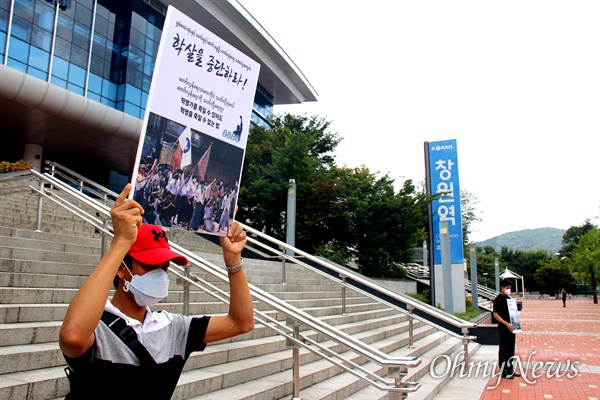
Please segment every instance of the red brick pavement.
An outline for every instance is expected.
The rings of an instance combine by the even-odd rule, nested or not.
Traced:
[[[516,352],[523,364],[527,361],[549,363],[553,362],[555,366],[559,363],[567,369],[559,372],[555,370],[549,374],[545,371],[538,369],[536,373],[537,379],[532,376],[532,369],[527,370],[527,376],[510,380],[502,379],[496,388],[484,390],[480,400],[514,400],[518,399],[537,400],[557,399],[600,400],[600,305],[594,304],[591,298],[567,300],[567,307],[563,309],[561,300],[523,300],[523,308],[520,314],[523,333],[517,335]],[[582,372],[575,373],[572,366],[575,361],[579,363],[578,367]],[[490,378],[489,387],[496,386],[496,378]]]

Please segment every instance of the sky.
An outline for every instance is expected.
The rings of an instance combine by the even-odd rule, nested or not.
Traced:
[[[368,2],[333,0],[239,0],[289,55],[318,93],[318,101],[299,105],[275,107],[275,112],[322,117],[331,122],[331,132],[336,132],[342,140],[334,153],[337,165],[352,167],[364,166],[379,176],[388,175],[400,186],[407,178],[418,184],[425,180],[424,142],[457,139],[460,186],[478,199],[474,206],[481,221],[472,224],[471,241],[482,241],[508,232],[545,227],[564,229],[582,225],[587,218],[599,226],[600,204],[600,24],[600,1],[480,1],[435,1],[373,0]]]

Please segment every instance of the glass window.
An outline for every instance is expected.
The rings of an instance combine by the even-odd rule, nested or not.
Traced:
[[[15,37],[29,43],[31,38],[31,23],[15,16],[13,19],[11,29],[11,37]]]
[[[69,67],[69,74],[68,79],[69,83],[70,83],[74,84],[83,88],[85,81],[85,76],[86,72],[85,69],[78,66],[72,63],[71,63]]]
[[[107,106],[112,108],[116,108],[116,106],[115,102],[111,100],[104,97],[101,98],[101,103],[107,105]]]
[[[73,45],[71,48],[71,57],[70,62],[80,67],[85,69],[87,68],[88,56],[88,52],[78,46]]]
[[[33,18],[33,14],[34,10],[35,0],[21,0],[15,1],[14,8],[14,15],[25,19],[31,22]]]
[[[56,37],[55,45],[54,54],[68,61],[70,60],[71,56],[71,44],[66,40],[62,38],[58,37]]]
[[[68,76],[69,63],[61,58],[56,56],[53,57],[52,75],[62,79],[65,80],[69,77]]]
[[[15,60],[23,63],[27,63],[28,59],[30,46],[26,43],[20,40],[15,38],[11,38],[9,49],[9,57],[15,59]]]
[[[140,32],[146,32],[147,30],[148,23],[146,19],[145,19],[137,13],[133,11],[132,16],[132,20],[131,25],[132,27]]]
[[[88,91],[87,96],[90,99],[97,102],[101,102],[101,96],[98,95],[98,94]]]
[[[145,37],[141,32],[134,29],[132,29],[130,33],[130,45],[132,45],[138,48],[142,51],[144,51],[145,45],[145,41],[146,43]]]
[[[25,73],[27,72],[27,66],[25,63],[21,62],[9,57],[7,64],[10,67],[17,70],[22,72]]]
[[[4,55],[5,53],[6,34],[5,33],[0,31],[0,55]]]
[[[51,50],[52,40],[52,35],[50,32],[40,28],[34,28],[32,36],[32,43],[33,45],[49,52]]]
[[[100,76],[93,73],[89,73],[88,86],[88,91],[94,93],[98,94],[98,95],[102,93],[102,79]],[[88,97],[90,97],[89,95],[88,93]],[[98,98],[100,97],[99,95]]]
[[[136,105],[139,105],[141,100],[141,90],[135,87],[130,85],[126,85],[125,100]]]
[[[45,2],[36,2],[35,9],[34,24],[39,27],[48,31],[53,32],[54,22],[55,9]]]
[[[33,67],[45,72],[47,72],[49,68],[50,53],[31,45],[28,64]]]
[[[57,26],[57,36],[58,36],[67,40],[70,41],[72,40],[74,22],[73,19],[67,17],[61,12],[59,14]]]
[[[30,65],[27,69],[27,74],[38,78],[42,80],[47,81],[48,77],[48,73],[32,67]]]
[[[103,36],[106,37],[108,33],[108,20],[105,18],[97,15],[96,18],[94,28],[95,33]]]
[[[89,48],[90,34],[90,29],[87,27],[78,23],[75,23],[74,28],[74,32],[72,42],[76,45],[86,50]]]
[[[111,100],[116,100],[117,90],[117,85],[105,79],[103,80],[102,91],[102,96]]]
[[[51,78],[51,83],[62,88],[66,89],[67,87],[67,83],[65,80],[57,78],[57,77],[53,75]]]
[[[103,59],[104,59],[107,52],[106,42],[106,38],[103,37],[99,35],[94,35],[94,37],[92,49],[92,54]]]
[[[74,84],[69,82],[67,85],[67,90],[71,91],[82,96],[84,95],[84,91],[83,87]]]
[[[96,74],[100,76],[103,76],[104,64],[104,59],[95,55],[92,55],[91,60],[90,68],[90,72]]]
[[[127,78],[127,83],[132,85],[138,88],[142,88],[143,76],[144,76],[142,72],[137,70],[135,67],[134,63],[129,62],[131,63],[127,69],[127,73],[126,80]]]
[[[139,118],[140,110],[140,108],[128,102],[125,102],[123,112],[124,112],[137,118]]]
[[[75,12],[75,18],[74,18],[78,23],[91,27],[92,13],[91,9],[84,6],[82,4],[78,4],[78,5]]]

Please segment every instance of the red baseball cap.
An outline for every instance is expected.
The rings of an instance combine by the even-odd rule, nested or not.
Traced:
[[[177,264],[183,266],[188,263],[187,258],[171,250],[167,237],[162,227],[148,224],[142,224],[138,231],[137,238],[127,253],[137,261],[147,265],[158,265],[168,261],[172,261]]]

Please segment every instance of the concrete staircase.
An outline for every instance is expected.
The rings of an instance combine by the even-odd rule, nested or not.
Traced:
[[[63,398],[68,391],[68,383],[64,371],[65,363],[57,343],[58,332],[69,302],[100,258],[101,237],[95,230],[53,203],[44,201],[42,232],[34,232],[37,197],[28,193],[0,196],[0,399],[48,399]],[[419,380],[424,386],[417,392],[408,396],[412,399],[434,398],[448,379],[433,379],[429,373],[430,364],[441,354],[452,355],[462,350],[462,342],[426,325],[415,322],[414,347],[408,348],[408,322],[406,317],[363,296],[348,294],[346,314],[341,314],[341,290],[337,285],[297,266],[287,264],[287,284],[281,284],[281,263],[272,261],[248,260],[246,269],[250,283],[270,293],[391,355],[420,357],[423,364],[410,370],[405,380]],[[230,340],[209,345],[204,352],[193,354],[188,361],[173,398],[178,399],[290,399],[292,391],[292,351],[286,347],[286,340],[262,324],[257,324],[254,331]],[[361,380],[306,350],[301,349],[301,399],[386,399],[388,394],[371,387]],[[219,247],[196,235],[177,232],[170,239],[218,264],[220,257]],[[191,295],[190,314],[197,315],[226,313],[227,307],[200,289],[194,289]],[[302,333],[371,370],[386,374],[385,370],[303,326]],[[183,288],[172,278],[170,295],[154,308],[182,312]],[[283,322],[286,318],[263,303],[255,302],[255,307]],[[478,345],[472,343],[470,351],[475,351]],[[218,283],[220,287],[227,288],[226,284]],[[213,277],[202,277],[217,282]]]

